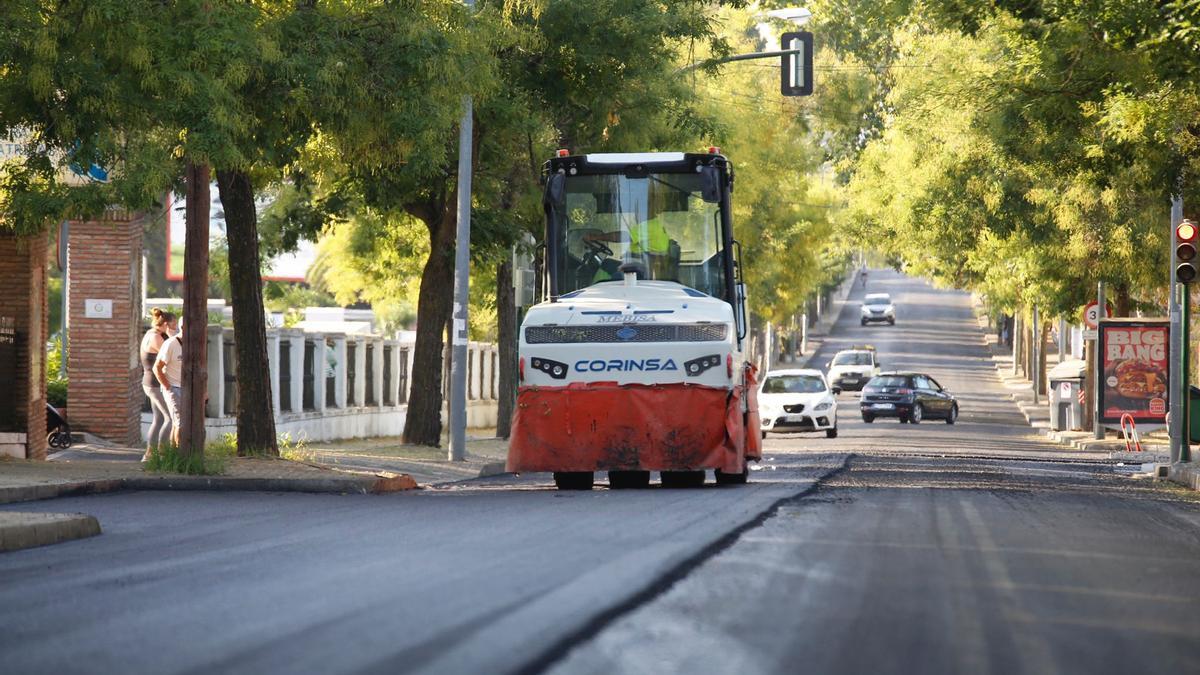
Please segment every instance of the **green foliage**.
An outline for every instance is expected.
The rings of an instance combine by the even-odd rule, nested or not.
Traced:
[[[63,362],[66,357],[66,352],[63,339],[61,335],[54,338],[51,342],[51,347],[47,352],[45,361],[46,393],[48,403],[56,407],[65,407],[68,402],[68,378],[61,376]]]
[[[1200,197],[1195,180],[1200,139],[1195,121],[1200,110],[1200,86],[1195,67],[1196,44],[1186,42],[1195,18],[1194,3],[1174,3],[1163,18],[1160,3],[1141,0],[1125,3],[1005,3],[971,6],[956,2],[890,3],[871,9],[865,0],[831,0],[813,11],[836,37],[832,42],[840,57],[885,73],[874,90],[845,88],[843,108],[885,110],[880,126],[865,118],[862,148],[840,155],[849,209],[839,217],[851,238],[871,243],[886,256],[903,260],[907,270],[984,293],[995,307],[1012,311],[1035,303],[1052,312],[1074,313],[1103,278],[1128,311],[1142,298],[1156,302],[1165,283],[1168,198],[1179,192],[1188,204]]]

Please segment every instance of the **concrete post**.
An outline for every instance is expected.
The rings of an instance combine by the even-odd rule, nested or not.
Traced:
[[[356,339],[355,360],[355,371],[356,375],[354,385],[354,400],[356,406],[365,406],[366,402],[366,348],[367,340],[360,337]]]
[[[399,405],[401,400],[400,395],[400,381],[401,347],[398,341],[392,340],[387,343],[391,346],[390,358],[391,360],[391,370],[392,378],[388,384],[390,391],[390,399],[393,406]]]
[[[334,344],[333,348],[336,361],[335,372],[335,405],[339,408],[345,408],[347,404],[347,349],[346,338],[344,334],[335,334],[330,336]]]
[[[325,376],[326,364],[326,340],[324,334],[318,333],[307,336],[312,340],[314,347],[313,353],[314,371],[313,393],[314,411],[323,412],[326,407],[326,380]]]
[[[207,388],[208,400],[205,406],[205,415],[209,418],[218,418],[224,416],[225,405],[224,394],[224,361],[222,351],[224,335],[224,328],[218,324],[211,324],[206,326],[207,370]],[[185,324],[184,331],[189,330]]]
[[[267,331],[268,362],[271,380],[272,404],[273,414],[278,421],[281,413],[280,402],[280,369],[279,365],[280,351],[279,347],[280,337],[277,329],[272,329]]]
[[[303,412],[303,397],[304,375],[303,371],[305,338],[301,331],[291,330],[283,337],[290,341],[290,364],[291,380],[290,387],[293,412]]]
[[[376,406],[381,407],[384,405],[384,398],[383,365],[384,355],[383,346],[384,340],[380,337],[372,337],[368,339],[374,347],[374,351],[372,367],[373,373],[372,381],[373,389],[373,396]]]

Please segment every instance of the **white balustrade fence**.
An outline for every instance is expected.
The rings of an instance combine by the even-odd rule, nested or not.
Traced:
[[[278,433],[315,441],[402,435],[411,390],[414,344],[380,336],[308,331],[297,329],[268,329],[267,338],[273,408]],[[208,399],[206,406],[206,428],[209,439],[236,431],[236,354],[232,329],[213,324],[207,327]],[[489,428],[496,426],[498,383],[498,350],[494,344],[471,342],[468,347],[468,427]],[[142,429],[144,438],[151,422],[149,412],[143,412]],[[443,405],[443,423],[448,419]]]

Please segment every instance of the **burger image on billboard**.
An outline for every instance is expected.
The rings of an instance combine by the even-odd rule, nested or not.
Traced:
[[[1164,422],[1170,390],[1168,372],[1168,345],[1169,327],[1166,322],[1153,320],[1107,320],[1100,323],[1101,376],[1100,399],[1101,422],[1116,425],[1124,414],[1130,414],[1140,423],[1160,424]]]

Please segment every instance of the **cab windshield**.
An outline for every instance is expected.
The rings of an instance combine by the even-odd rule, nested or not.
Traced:
[[[821,377],[814,375],[782,375],[768,377],[763,385],[762,393],[767,394],[794,393],[798,394],[805,393],[816,393],[825,391],[825,384]]]
[[[631,177],[619,174],[573,176],[566,178],[563,209],[556,210],[559,221],[553,224],[560,250],[558,276],[561,294],[599,283],[623,279],[619,269],[624,262],[635,263],[639,279],[674,281],[721,299],[726,293],[719,205],[701,199],[701,175],[681,173],[651,173],[643,177]]]

